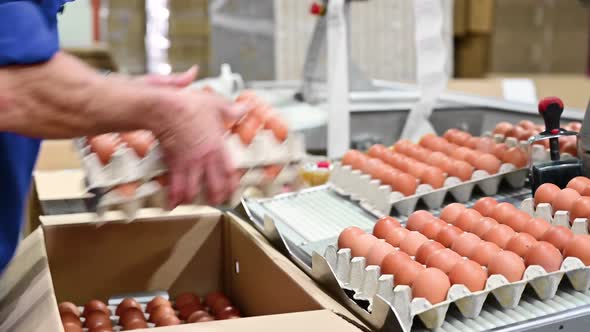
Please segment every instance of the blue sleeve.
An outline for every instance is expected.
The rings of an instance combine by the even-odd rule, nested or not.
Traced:
[[[59,50],[59,43],[57,31],[57,23],[56,12],[51,13],[43,3],[64,3],[60,1],[12,1],[8,2],[0,0],[0,66],[19,64],[29,64],[43,62],[48,60]]]

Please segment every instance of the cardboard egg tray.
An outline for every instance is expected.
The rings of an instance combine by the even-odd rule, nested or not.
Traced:
[[[132,220],[138,210],[145,207],[156,207],[164,209],[167,203],[167,193],[166,188],[156,181],[147,181],[138,187],[133,197],[127,197],[122,195],[116,191],[109,191],[101,197],[96,207],[96,211],[99,217],[104,215],[107,211],[115,209],[120,210],[127,216],[129,220]],[[239,187],[226,204],[232,206],[238,204],[244,193],[254,186],[257,190],[259,195],[267,197],[281,193],[284,185],[290,185],[297,189],[301,186],[299,175],[299,164],[289,164],[283,168],[279,174],[273,179],[267,179],[263,168],[256,168],[248,169],[240,179]],[[208,205],[202,192],[195,200],[193,204],[202,205]]]
[[[117,149],[107,165],[102,165],[96,154],[92,152],[87,144],[86,138],[80,138],[75,142],[82,156],[82,162],[87,174],[87,185],[89,189],[111,187],[119,184],[132,182],[144,179],[149,180],[167,171],[162,159],[163,155],[157,142],[151,146],[146,156],[141,158],[131,149],[124,144]],[[251,144],[247,146],[242,143],[237,135],[233,134],[226,136],[225,147],[233,162],[235,167],[239,169],[247,169],[261,166],[286,164],[303,160],[306,156],[303,135],[291,134],[283,144],[277,141],[271,131],[261,130],[254,139]]]
[[[552,206],[548,203],[541,203],[535,206],[534,199],[532,198],[528,198],[523,200],[520,206],[521,210],[535,217],[543,219],[555,226],[564,226],[569,228],[576,234],[589,234],[589,227],[590,221],[586,218],[576,218],[571,225],[570,222],[570,215],[569,211],[555,211],[554,213]]]
[[[528,141],[519,141],[513,137],[507,137],[497,134],[493,134],[488,132],[484,136],[492,137],[496,143],[505,143],[508,147],[512,147],[519,146],[525,150],[529,148],[529,144]],[[530,146],[531,148],[532,162],[536,162],[551,161],[550,150],[541,145],[534,144]],[[577,158],[568,153],[561,153],[560,155],[562,160]]]
[[[364,314],[365,318],[376,326],[383,326],[385,317],[395,316],[403,331],[411,331],[415,316],[418,317],[426,328],[433,329],[441,327],[444,323],[451,304],[455,305],[464,318],[477,318],[484,307],[486,300],[491,293],[502,308],[514,308],[518,306],[526,286],[530,285],[540,300],[546,300],[554,297],[565,274],[575,290],[586,291],[590,286],[590,267],[586,267],[578,258],[569,257],[564,260],[560,270],[548,273],[540,266],[528,266],[521,281],[511,283],[502,275],[490,275],[483,291],[473,292],[463,285],[452,285],[445,301],[433,305],[425,298],[412,298],[411,287],[404,285],[395,285],[395,275],[382,275],[379,266],[367,266],[365,257],[351,257],[350,249],[337,249],[334,245],[329,245],[323,257],[315,251],[312,260],[312,273],[323,283],[337,282],[341,289],[341,293],[353,292],[353,300],[368,302],[368,310]],[[357,302],[352,305],[362,309]]]
[[[497,194],[500,185],[503,179],[513,188],[520,188],[524,186],[528,173],[528,168],[517,169],[513,164],[502,164],[497,174],[492,175],[482,170],[475,170],[470,181],[462,181],[456,177],[447,177],[442,188],[434,189],[429,184],[420,184],[414,195],[406,196],[399,192],[395,191],[388,185],[382,185],[380,181],[372,178],[358,170],[353,170],[350,166],[335,162],[330,181],[341,195],[350,195],[352,200],[360,200],[362,205],[371,210],[376,210],[384,214],[390,214],[393,208],[403,215],[409,215],[414,210],[421,199],[429,209],[436,209],[441,207],[448,193],[458,202],[467,202],[471,197],[476,186],[486,195],[489,196]]]

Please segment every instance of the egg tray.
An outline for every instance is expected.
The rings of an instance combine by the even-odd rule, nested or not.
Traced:
[[[521,202],[520,207],[521,210],[535,217],[543,219],[555,226],[564,226],[571,229],[576,234],[589,234],[590,221],[586,218],[576,218],[570,225],[570,215],[569,211],[555,211],[555,214],[550,203],[541,203],[535,206],[534,199],[532,198],[527,198]]]
[[[519,141],[513,137],[506,137],[502,135],[498,134],[493,134],[488,132],[483,135],[485,136],[493,138],[494,142],[499,143],[505,143],[509,147],[514,147],[518,146],[526,150],[529,149],[529,145],[528,141]],[[551,161],[550,151],[549,149],[537,144],[534,144],[530,146],[531,148],[531,153],[532,161],[536,163],[538,162]],[[577,158],[568,153],[560,153],[560,159],[564,160]]]
[[[137,189],[132,197],[123,196],[118,192],[114,190],[106,192],[104,195],[99,195],[96,207],[96,212],[100,218],[108,211],[115,209],[122,211],[128,220],[132,220],[137,212],[144,207],[155,207],[165,209],[167,205],[167,193],[166,188],[156,181],[148,181],[141,184]],[[239,187],[226,204],[230,206],[234,206],[238,204],[243,194],[248,188],[255,187],[260,190],[262,195],[267,196],[275,195],[281,192],[284,185],[292,185],[297,189],[301,184],[299,177],[299,164],[289,164],[283,168],[273,180],[268,180],[262,168],[255,168],[247,170],[240,179]],[[207,205],[205,198],[204,191],[197,196],[193,203],[199,205]]]
[[[492,294],[502,308],[512,309],[518,306],[527,285],[529,285],[540,300],[546,300],[554,297],[565,274],[575,290],[583,292],[590,288],[590,267],[585,266],[577,257],[567,257],[558,271],[548,273],[540,266],[530,266],[525,270],[522,281],[510,282],[502,275],[493,275],[488,278],[484,291],[472,292],[463,285],[452,285],[445,301],[433,305],[425,298],[412,298],[411,287],[404,285],[395,285],[395,275],[381,275],[379,266],[366,266],[365,257],[351,257],[350,249],[337,249],[334,245],[329,245],[323,257],[316,252],[312,258],[312,272],[322,283],[337,282],[340,287],[340,293],[352,301],[356,300],[355,306],[360,310],[364,310],[358,303],[368,303],[368,309],[363,315],[379,329],[383,326],[383,317],[394,315],[403,331],[411,331],[416,316],[427,329],[435,329],[441,327],[445,321],[450,307],[453,303],[464,318],[474,318],[479,316],[489,295]],[[352,300],[345,294],[352,293]]]
[[[485,195],[490,196],[497,194],[501,183],[504,179],[512,188],[520,188],[524,186],[528,173],[528,168],[517,169],[513,164],[502,164],[498,173],[493,175],[481,170],[475,170],[470,181],[462,181],[456,177],[447,177],[442,188],[434,189],[429,184],[420,184],[414,195],[406,196],[396,191],[392,191],[390,186],[381,184],[379,180],[374,179],[358,170],[353,170],[350,166],[335,162],[330,181],[341,195],[346,195],[355,200],[360,200],[362,205],[368,209],[378,211],[384,214],[391,214],[393,209],[403,215],[408,215],[415,210],[420,200],[430,209],[437,209],[441,207],[449,192],[455,201],[463,203],[469,200],[472,196],[475,188],[478,187]]]
[[[82,163],[87,175],[87,185],[89,189],[113,187],[120,184],[143,180],[149,180],[166,172],[166,167],[163,162],[163,155],[160,147],[157,142],[150,147],[145,157],[141,158],[130,148],[123,144],[117,148],[107,165],[103,165],[96,154],[92,152],[85,138],[78,138],[75,143],[82,157]],[[247,169],[261,166],[282,165],[303,160],[306,155],[303,134],[290,133],[288,138],[283,142],[278,142],[270,130],[261,130],[254,138],[251,144],[246,146],[241,141],[238,135],[234,134],[227,135],[225,141],[225,147],[228,154],[232,159],[233,165],[239,169]]]
[[[110,317],[111,322],[113,331],[116,332],[124,331],[124,329],[119,323],[119,319],[121,318],[117,315],[111,314]],[[145,312],[146,307],[146,303],[140,303],[142,310],[147,321],[149,317],[149,314]],[[115,312],[117,305],[109,305],[107,306],[111,313]],[[156,327],[154,323],[147,322],[148,328],[154,328]],[[78,306],[79,312],[83,312],[84,308],[83,306]],[[85,317],[79,317],[84,326],[85,321]],[[89,328],[83,327],[83,332],[89,332]],[[175,314],[178,316],[179,311],[175,310]],[[181,325],[185,323],[184,321],[181,321]]]

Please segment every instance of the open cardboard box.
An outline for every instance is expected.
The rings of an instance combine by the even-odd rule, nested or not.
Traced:
[[[155,209],[141,210],[136,221],[125,224],[123,214],[115,211],[106,214],[107,224],[97,225],[94,214],[79,214],[41,217],[42,226],[22,241],[16,255],[0,278],[0,331],[63,331],[56,303],[68,300],[80,305],[95,297],[106,302],[110,296],[133,292],[165,290],[173,297],[180,292],[191,291],[202,294],[217,290],[223,291],[247,318],[157,328],[156,331],[358,331],[363,326],[354,316],[327,295],[307,276],[277,251],[257,232],[245,222],[232,215],[225,215],[216,209],[203,207],[181,207],[165,215]]]

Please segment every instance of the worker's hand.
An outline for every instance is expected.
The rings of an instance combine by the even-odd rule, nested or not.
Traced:
[[[228,199],[238,185],[238,178],[235,172],[231,161],[224,148],[224,132],[223,121],[232,118],[237,119],[248,111],[249,106],[244,104],[230,102],[220,96],[200,91],[188,90],[168,90],[165,98],[157,107],[161,108],[156,112],[163,115],[161,123],[156,124],[152,130],[158,138],[163,149],[165,160],[169,168],[169,204],[171,208],[179,204],[192,202],[202,188],[206,188],[206,196],[210,204],[217,205]]]
[[[186,71],[182,73],[175,73],[168,75],[149,74],[147,75],[141,76],[136,79],[139,83],[144,83],[153,86],[171,87],[182,88],[186,87],[198,78],[199,67],[195,65]]]

